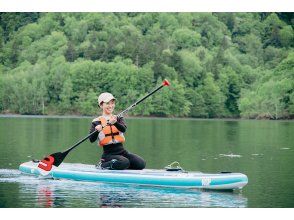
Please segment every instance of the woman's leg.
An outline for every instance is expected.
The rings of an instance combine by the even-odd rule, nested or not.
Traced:
[[[123,156],[119,155],[103,155],[101,159],[101,166],[103,169],[107,169],[118,170],[128,169],[130,165],[130,163],[129,159]]]
[[[145,160],[139,156],[135,154],[127,152],[125,152],[124,156],[129,159],[130,164],[128,168],[129,169],[137,170],[141,170],[145,168],[146,164]]]

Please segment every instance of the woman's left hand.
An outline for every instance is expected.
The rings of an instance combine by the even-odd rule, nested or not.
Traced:
[[[112,115],[109,120],[109,123],[113,124],[117,122],[117,116],[116,115]]]

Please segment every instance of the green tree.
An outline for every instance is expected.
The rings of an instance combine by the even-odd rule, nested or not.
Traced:
[[[196,47],[200,45],[200,41],[201,37],[200,34],[187,28],[181,28],[183,29],[178,29],[174,31],[172,37],[175,41],[175,43],[177,47],[177,49],[184,49]]]
[[[204,101],[207,109],[208,117],[212,118],[215,117],[220,117],[224,115],[224,104],[225,98],[223,94],[221,93],[220,89],[215,82],[211,73],[209,73],[204,80],[204,85],[199,88],[201,93],[202,97],[204,97]]]
[[[172,13],[160,13],[158,17],[158,23],[160,24],[160,28],[165,30],[166,32],[170,34],[174,32],[175,30],[179,28],[179,25],[175,15]]]
[[[170,98],[170,91],[167,89],[163,89],[153,97],[152,98],[152,103],[154,107],[154,111],[150,113],[152,114],[150,115],[163,116],[167,116],[172,114],[171,109],[171,108],[173,104]],[[158,85],[162,83],[162,79],[160,78],[159,77],[156,84]]]
[[[203,70],[199,59],[194,53],[187,51],[181,51],[180,53],[182,68],[181,66],[181,71],[179,71],[179,76],[181,76],[180,80],[181,79],[183,79],[186,85],[190,87],[197,87],[203,80]]]
[[[0,25],[0,63],[1,65],[4,61],[3,57],[4,58],[3,50],[4,46],[4,32],[2,27]]]
[[[70,78],[68,78],[64,81],[63,86],[60,95],[59,109],[61,113],[71,112],[73,109],[72,103],[73,93],[73,86]]]
[[[293,29],[291,25],[286,25],[288,26],[284,26],[280,31],[280,37],[281,45],[284,47],[288,47],[286,48],[293,47],[294,43],[293,44],[294,40],[294,33]]]
[[[211,49],[214,47],[218,45],[222,42],[224,34],[227,32],[225,24],[224,24],[218,20],[218,18],[211,13],[193,13],[192,16],[193,17],[192,21],[193,29],[195,29],[201,36],[201,42],[202,46],[207,47],[205,48]]]
[[[260,40],[260,38],[253,34],[249,34],[242,37],[240,37],[240,39],[238,43],[239,45],[239,50],[245,53],[247,55],[243,57],[248,59],[247,60],[249,61],[245,62],[241,62],[248,65],[250,65],[255,68],[256,68],[260,65],[263,60],[262,59],[263,50],[262,46],[263,46]]]
[[[170,98],[169,98],[172,104],[170,109],[171,111],[170,115],[172,116],[181,117],[188,116],[190,112],[190,110],[192,103],[188,100],[184,85],[180,83],[176,80],[172,80],[171,83],[171,88],[172,89],[168,90]]]
[[[205,103],[205,99],[202,95],[201,90],[201,86],[200,88],[192,89],[193,88],[187,89],[187,98],[191,103],[190,112],[189,116],[193,117],[202,118],[207,118],[208,116],[208,112],[207,107]]]
[[[64,82],[70,73],[70,65],[65,61],[65,57],[61,56],[54,58],[50,67],[49,73],[47,77],[48,79],[48,90],[49,102],[53,104],[54,105],[58,103],[61,100],[60,95],[61,94]]]
[[[4,100],[5,92],[4,94],[5,88],[4,78],[2,77],[2,73],[0,73],[0,101],[1,99],[0,104],[0,112],[4,111],[5,109],[6,111]]]
[[[39,73],[39,78],[35,77],[31,79],[26,72],[24,72],[17,76],[6,76],[4,87],[5,85],[4,93],[5,95],[2,100],[5,107],[8,112],[24,114],[45,114],[45,106],[46,96],[47,90],[42,79],[43,78]]]
[[[284,115],[285,104],[283,101],[284,96],[289,87],[289,81],[284,81],[284,80],[277,82],[271,80],[262,85],[259,92],[261,97],[262,97],[261,108],[258,110],[261,115],[265,113],[268,116],[273,119],[278,119],[282,116]]]
[[[238,117],[240,113],[239,109],[238,108],[238,101],[240,97],[241,87],[242,87],[241,82],[240,76],[230,67],[226,67],[224,68],[223,68],[220,74],[219,83],[218,83],[220,88],[221,88],[222,93],[224,94],[226,98],[225,103],[226,108],[225,109],[229,112],[228,116],[232,117]]]
[[[265,67],[268,69],[272,69],[276,67],[283,59],[287,57],[287,53],[283,50],[282,49],[271,46],[268,46],[268,47],[264,49],[263,58],[263,59],[265,63]]]
[[[276,47],[280,47],[281,45],[280,31],[285,24],[284,22],[280,20],[276,13],[272,13],[264,20],[263,24],[264,26],[263,41],[265,46],[271,45]]]
[[[79,112],[80,113],[84,115],[96,115],[101,113],[99,112],[98,114],[98,108],[99,110],[97,99],[97,94],[92,90],[94,89],[89,89],[89,91],[87,92],[82,92],[79,96],[79,98],[76,103],[77,108]]]
[[[42,59],[46,59],[51,56],[57,57],[61,55],[64,55],[67,49],[67,40],[63,33],[61,32],[53,32],[49,35],[39,40],[35,41],[27,48],[22,51],[20,55],[20,61],[27,60],[31,63],[33,64],[37,62],[37,60]]]
[[[279,119],[293,114],[292,109],[292,99],[294,88],[294,80],[293,73],[291,68],[294,64],[294,58],[293,53],[290,53],[288,57],[276,67],[273,71],[269,71],[265,72],[263,76],[255,83],[251,91],[243,91],[241,97],[239,104],[239,108],[243,117],[266,118]]]
[[[0,24],[4,31],[3,35],[4,39],[4,41],[8,41],[10,37],[12,37],[14,33],[20,29],[22,27],[26,26],[31,23],[36,22],[40,15],[40,13],[27,13],[29,12],[24,13],[20,13],[18,12],[14,13],[8,12],[10,13],[0,13]]]
[[[241,116],[244,118],[256,118],[258,114],[256,110],[256,108],[260,108],[259,107],[260,102],[259,97],[257,97],[254,91],[251,91],[247,89],[242,89],[241,94],[241,98],[239,101],[239,105],[238,105],[241,112]]]

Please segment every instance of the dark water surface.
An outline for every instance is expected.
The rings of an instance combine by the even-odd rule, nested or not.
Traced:
[[[216,172],[225,171],[240,172],[246,174],[249,179],[249,184],[240,192],[218,192],[195,190],[185,190],[121,185],[113,184],[78,182],[66,180],[51,180],[22,175],[18,170],[19,164],[35,158],[41,159],[48,154],[64,150],[86,135],[89,129],[91,118],[4,117],[0,117],[0,207],[135,207],[294,207],[294,177],[293,173],[294,155],[294,121],[261,121],[239,120],[201,120],[179,119],[126,119],[128,127],[125,146],[129,151],[141,155],[147,162],[147,168],[160,169],[174,161],[178,161],[184,169],[189,171]],[[94,164],[99,160],[102,150],[95,144],[85,142],[67,156],[64,162]]]

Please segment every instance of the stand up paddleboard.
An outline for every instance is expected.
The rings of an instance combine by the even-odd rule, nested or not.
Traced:
[[[131,184],[155,186],[170,187],[185,188],[227,190],[241,189],[248,183],[248,179],[246,175],[239,173],[223,173],[211,174],[199,172],[187,172],[180,169],[179,170],[171,169],[170,171],[164,170],[147,169],[141,170],[114,170],[98,169],[93,165],[64,163],[57,167],[53,167],[51,171],[46,176],[56,179],[66,179],[80,181],[100,182],[111,183]],[[19,166],[19,170],[23,173],[37,176],[41,176],[40,170],[38,167],[38,162],[29,161],[24,163]]]

